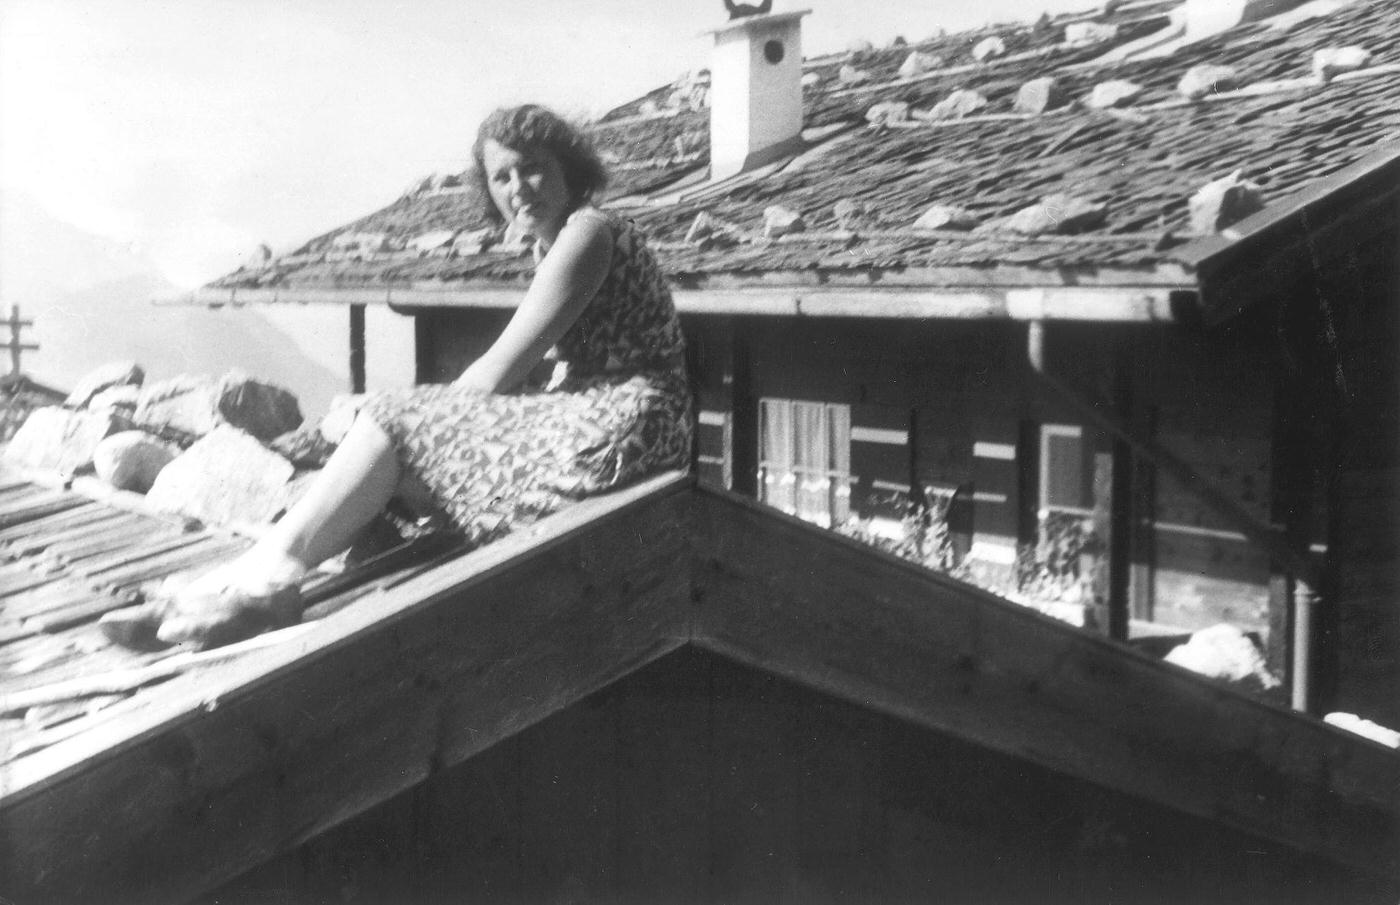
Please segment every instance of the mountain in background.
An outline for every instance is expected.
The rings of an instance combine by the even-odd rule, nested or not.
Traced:
[[[307,417],[323,413],[331,396],[347,391],[347,377],[326,366],[347,343],[343,312],[327,312],[324,327],[293,337],[253,309],[215,309],[151,304],[153,299],[177,292],[152,263],[119,244],[58,221],[29,199],[8,193],[0,196],[0,314],[8,316],[11,305],[20,305],[22,316],[35,322],[23,337],[40,345],[39,351],[23,353],[23,370],[38,381],[65,390],[90,369],[110,360],[135,360],[145,368],[149,379],[161,379],[181,373],[219,374],[238,367],[253,377],[282,385],[296,394]],[[7,332],[0,328],[0,343],[8,340]],[[318,347],[309,355],[306,344]]]

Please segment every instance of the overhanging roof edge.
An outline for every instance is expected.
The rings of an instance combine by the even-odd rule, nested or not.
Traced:
[[[682,314],[709,315],[870,318],[874,319],[1061,320],[1120,322],[1170,322],[1181,293],[1194,291],[1194,285],[1164,284],[1080,286],[1056,284],[917,286],[805,286],[750,284],[741,281],[722,288],[672,288],[677,307]],[[385,305],[398,309],[423,308],[513,309],[523,294],[519,287],[331,289],[247,289],[206,287],[175,297],[155,300],[157,304],[222,306],[339,304],[344,305]]]

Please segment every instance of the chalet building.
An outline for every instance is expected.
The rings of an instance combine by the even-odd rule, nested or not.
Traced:
[[[826,57],[803,58],[800,11],[744,17],[714,31],[714,65],[614,110],[590,126],[617,176],[605,205],[644,226],[673,277],[701,405],[695,475],[668,474],[573,507],[467,554],[419,540],[307,585],[304,623],[210,652],[133,651],[105,644],[92,622],[169,574],[229,556],[249,542],[234,531],[164,515],[88,479],[0,473],[0,897],[20,902],[608,901],[1391,902],[1400,896],[1400,756],[1315,718],[1330,709],[1399,724],[1396,303],[1400,294],[1400,9],[1384,2],[1201,4],[1137,0],[1086,13]],[[197,291],[197,303],[345,305],[353,374],[376,352],[364,310],[381,304],[414,319],[420,381],[448,380],[496,336],[530,277],[530,256],[488,227],[469,178],[430,177],[387,208]],[[1253,697],[1152,657],[1152,633],[1222,620],[1257,631],[1295,707]],[[1078,608],[1089,631],[1035,611],[1037,594]]]
[[[1400,717],[1397,388],[1394,360],[1400,122],[1398,13],[1387,3],[1238,4],[1231,22],[1202,5],[1136,1],[1101,11],[802,61],[801,11],[740,19],[714,31],[714,66],[612,111],[591,127],[617,177],[606,204],[646,227],[668,266],[689,336],[701,407],[698,468],[702,478],[818,524],[898,540],[912,505],[933,513],[935,559],[991,589],[1084,604],[1082,621],[1117,637],[1231,621],[1267,639],[1270,667],[1291,685],[1298,706],[1354,709],[1394,723]],[[239,271],[196,294],[206,304],[325,302],[349,305],[353,334],[368,304],[387,304],[417,322],[419,380],[448,380],[497,334],[529,273],[528,257],[496,242],[466,178],[432,177],[391,205],[260,268]],[[1193,199],[1207,184],[1236,174],[1213,208]]]

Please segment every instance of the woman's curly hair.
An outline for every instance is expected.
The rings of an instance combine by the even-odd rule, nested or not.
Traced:
[[[553,154],[560,164],[574,206],[584,203],[605,188],[609,178],[606,168],[584,132],[555,113],[539,105],[528,104],[495,110],[482,121],[472,148],[473,166],[470,170],[485,203],[487,217],[496,222],[502,222],[502,216],[492,203],[483,158],[484,146],[487,140],[493,140],[512,150],[543,149]]]

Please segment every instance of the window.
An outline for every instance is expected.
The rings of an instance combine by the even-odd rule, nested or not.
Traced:
[[[1040,428],[1039,508],[1042,518],[1050,512],[1061,512],[1082,515],[1092,515],[1091,474],[1084,444],[1083,429],[1079,425],[1047,424]]]
[[[851,431],[850,406],[844,405],[765,398],[760,400],[760,430],[759,497],[761,501],[806,520],[829,527],[845,522],[850,514],[850,461]]]

